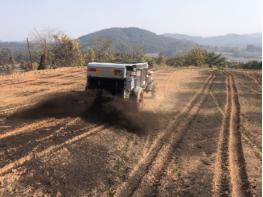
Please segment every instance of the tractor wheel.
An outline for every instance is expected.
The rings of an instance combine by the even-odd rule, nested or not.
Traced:
[[[135,111],[133,112],[139,111],[143,108],[144,98],[144,96],[143,91],[139,91],[137,94],[133,94],[130,98],[130,105],[131,103],[130,108],[131,106],[130,110]]]
[[[137,96],[137,109],[139,110],[143,108],[144,102],[144,96],[143,91],[140,91]]]

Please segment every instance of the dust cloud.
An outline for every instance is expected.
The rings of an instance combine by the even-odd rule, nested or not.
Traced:
[[[115,127],[128,130],[127,131],[139,134],[144,134],[153,130],[158,129],[160,122],[160,114],[155,113],[146,111],[138,111],[132,102],[126,101],[118,97],[115,97],[104,92],[99,92],[101,93],[90,91],[74,91],[70,92],[52,95],[42,99],[43,100],[31,107],[23,109],[12,115],[8,118],[15,118],[31,120],[50,118],[58,118],[75,117],[79,117],[88,122],[99,124],[104,124]]]

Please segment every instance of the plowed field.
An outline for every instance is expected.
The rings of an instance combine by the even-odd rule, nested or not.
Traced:
[[[110,96],[100,97],[91,92],[85,92],[86,74],[86,68],[62,68],[53,70],[37,71],[0,76],[0,196],[239,196],[261,196],[261,126],[261,72],[250,72],[239,70],[229,70],[221,71],[217,70],[190,68],[174,69],[168,68],[156,70],[153,75],[157,83],[157,90],[156,97],[146,94],[143,109],[138,112],[122,100]]]

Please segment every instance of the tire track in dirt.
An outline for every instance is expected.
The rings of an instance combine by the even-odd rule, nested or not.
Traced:
[[[245,77],[246,77],[253,81],[257,84],[260,89],[262,85],[260,79],[259,79],[257,74],[252,74],[248,72],[243,73],[245,72],[235,72],[238,73],[244,76]]]
[[[18,135],[24,133],[28,133],[32,132],[36,129],[38,129],[49,126],[54,126],[52,125],[58,124],[64,120],[49,119],[45,119],[47,120],[42,120],[34,122],[30,124],[26,124],[25,126],[20,127],[10,130],[3,132],[5,133],[0,133],[0,140],[4,140],[3,139],[11,136]]]
[[[241,131],[241,135],[244,140],[252,149],[255,155],[261,160],[262,156],[261,148],[257,146],[255,142],[254,143],[252,139],[250,139],[250,138],[246,133]],[[245,130],[246,129],[242,126],[241,125],[241,129]]]
[[[34,95],[34,97],[27,100],[28,103],[26,104],[23,103],[11,105],[12,106],[5,106],[0,108],[0,117],[3,118],[14,113],[15,112],[26,109],[35,105],[36,105],[42,101],[45,101],[46,98],[48,98],[48,96],[55,96],[60,94],[64,94],[68,92],[68,91],[73,92],[76,88],[75,89],[71,87],[69,88],[61,88],[60,87],[59,92],[55,92],[58,90],[54,89],[50,89],[36,93],[39,95]]]
[[[205,98],[197,114],[193,118],[189,125],[185,130],[182,139],[174,148],[170,157],[167,165],[161,175],[161,180],[156,184],[157,192],[153,196],[212,196],[212,183],[214,171],[214,163],[217,146],[218,135],[223,118],[222,114],[218,108],[225,104],[225,94],[224,96],[225,88],[225,77],[223,73],[217,70],[215,79],[214,79],[208,94]]]
[[[32,106],[36,104],[37,102],[33,103],[25,104],[19,104],[11,107],[5,108],[7,109],[0,110],[0,116],[7,115],[12,113],[20,109],[24,109],[23,108]]]
[[[13,85],[19,86],[21,85],[25,86],[23,85],[27,85],[34,81],[35,80],[30,80],[18,81],[14,82],[14,80],[11,80],[6,83],[2,83],[0,84],[2,88],[3,87]]]
[[[221,114],[224,115],[224,112],[221,108],[218,101],[215,96],[213,92],[211,91],[209,92],[212,98],[214,103],[215,103],[216,107]]]
[[[11,106],[5,106],[0,108],[0,118],[1,116],[3,117],[7,116],[17,111],[22,110],[35,105],[38,103],[39,103],[39,99],[41,99],[41,96],[45,96],[54,94],[54,90],[56,91],[56,89],[47,89],[46,90],[35,93],[32,93],[29,95],[26,96],[30,96],[34,95],[34,97],[28,100],[30,100],[29,103],[25,104],[23,103],[19,104],[15,104]],[[68,88],[60,88],[59,91],[60,93],[64,93],[65,92],[74,90],[74,88],[70,87],[71,88],[66,87]]]
[[[148,135],[145,141],[145,144],[143,149],[142,150],[142,156],[144,157],[148,155],[151,150],[152,145],[157,143],[163,135],[152,136]],[[163,87],[163,91],[166,98],[167,97],[169,96],[168,92],[169,86],[171,82],[173,79],[175,73],[176,73],[175,71],[171,71],[167,72],[167,70],[163,70],[158,72],[159,76],[163,74],[168,77],[167,78]],[[157,138],[157,140],[152,139],[154,138]],[[158,83],[157,86],[158,88]],[[155,73],[156,75],[156,72]]]
[[[252,74],[252,76],[249,74],[247,74],[249,78],[250,78],[255,81],[255,82],[259,87],[260,89],[262,87],[261,80],[257,77],[259,76],[253,76]]]
[[[15,135],[9,135],[4,138],[0,139],[1,148],[1,152],[2,156],[0,162],[0,168],[3,166],[13,162],[13,161],[23,157],[33,151],[37,149],[37,147],[42,145],[39,142],[40,139],[45,137],[51,133],[51,135],[53,135],[58,132],[60,132],[60,134],[54,137],[59,137],[59,135],[62,135],[62,130],[68,126],[75,122],[75,119],[71,120],[70,118],[65,118],[67,119],[57,120],[53,120],[50,124],[42,125],[38,125],[33,122],[31,125],[30,123],[28,128],[27,126],[21,128],[25,129],[20,131],[22,132],[18,132],[15,130],[16,133],[11,133]],[[35,129],[29,126],[34,125]],[[46,145],[47,143],[43,144]]]
[[[170,135],[170,140],[165,144],[159,152],[158,155],[146,176],[144,177],[140,184],[140,185],[133,195],[136,196],[140,196],[142,193],[144,197],[145,196],[156,195],[158,187],[159,184],[161,179],[162,179],[163,173],[167,167],[172,155],[173,151],[173,150],[176,146],[181,141],[183,133],[185,132],[188,127],[190,123],[194,118],[200,109],[201,106],[203,102],[207,96],[210,88],[215,77],[213,76],[211,80],[208,83],[206,87],[203,92],[200,93],[201,97],[197,99],[196,103],[190,106],[194,106],[187,113],[185,117],[183,117],[185,121],[179,120],[178,119],[179,122],[170,129],[177,130],[177,132],[173,132],[171,136]]]
[[[232,107],[230,125],[229,151],[230,171],[232,187],[233,191],[232,192],[233,196],[251,196],[251,194],[249,190],[249,185],[247,176],[243,151],[241,140],[241,135],[239,130],[240,128],[240,106],[238,98],[238,94],[237,89],[235,83],[234,77],[230,72],[229,74],[230,80],[230,84],[232,95]]]
[[[261,159],[261,142],[258,141],[256,135],[250,135],[254,132],[249,129],[245,127],[248,127],[243,125],[246,125],[248,121],[249,122],[251,121],[248,115],[248,118],[244,113],[241,113],[241,118],[243,122],[244,123],[240,124],[240,132],[242,136],[242,140],[243,138],[249,145],[253,150],[256,155]],[[237,84],[239,85],[240,91],[240,97],[241,103],[242,101],[242,96],[243,98],[245,97],[244,90],[249,90],[249,99],[245,98],[246,101],[252,98],[261,100],[261,93],[262,95],[261,89],[258,91],[255,90],[248,85],[247,86],[245,81],[244,83],[244,78],[242,78],[243,76],[247,78],[248,78],[249,73],[242,74],[241,72],[233,72],[234,75],[237,79]],[[261,107],[261,103],[259,103],[260,105]],[[243,81],[242,82],[242,83],[239,82]],[[254,105],[250,106],[253,107],[253,106]],[[257,124],[252,124],[255,125]]]
[[[226,81],[226,89],[227,87],[226,93],[226,97],[227,97],[224,111],[224,117],[219,135],[219,141],[217,150],[217,154],[215,168],[214,181],[213,179],[214,185],[214,196],[221,196],[225,194],[226,196],[230,193],[229,182],[229,174],[227,173],[228,169],[228,140],[229,130],[228,132],[230,115],[231,105],[230,107],[231,99],[229,83],[229,78],[227,78]]]
[[[169,73],[165,72],[159,72],[159,76],[158,74],[159,77],[163,75],[166,76],[167,76],[166,82],[165,83],[163,87],[164,97],[168,97],[169,96],[168,92],[169,94],[168,88],[169,90],[169,86],[174,76],[175,72],[176,71],[170,71]],[[158,84],[156,84],[157,89],[159,89]]]
[[[155,184],[158,180],[166,164],[166,162],[171,154],[173,148],[180,140],[182,136],[184,130],[187,126],[193,117],[198,111],[201,104],[204,99],[206,94],[208,94],[208,91],[214,78],[214,73],[211,73],[198,93],[194,95],[192,99],[179,115],[169,122],[166,131],[151,147],[147,156],[143,159],[139,163],[130,174],[128,179],[119,189],[117,187],[116,196],[130,196],[138,194],[144,196],[156,189]],[[173,132],[176,128],[177,132]],[[187,120],[189,121],[182,121]]]
[[[62,121],[67,122],[66,124],[62,126],[58,129],[51,133],[51,134],[35,140],[37,141],[35,142],[41,143],[39,142],[43,142],[50,139],[56,135],[61,135],[63,131],[66,132],[67,132],[67,128],[70,126],[75,124],[79,119],[80,118],[75,118],[72,120],[64,120]]]
[[[227,78],[226,80],[227,94],[227,99],[225,107],[225,113],[221,129],[219,136],[219,140],[217,154],[215,169],[214,180],[214,196],[228,196],[228,195],[240,197],[245,196],[251,196],[249,189],[249,185],[247,176],[241,141],[241,135],[239,130],[240,116],[240,109],[238,97],[238,93],[236,87],[234,78],[231,73],[226,73]]]
[[[248,88],[254,92],[258,94],[261,94],[261,87],[262,85],[260,79],[258,79],[255,75],[251,74],[238,71],[234,71],[235,74],[241,76],[242,76],[247,79],[253,82],[254,82],[258,88],[257,88],[257,90],[256,90],[250,86],[246,86],[247,88]],[[245,86],[245,85],[243,83],[243,86]],[[259,87],[259,92],[258,89]]]
[[[174,76],[173,73],[174,75],[174,71],[168,78],[168,80],[166,80],[165,87],[164,86],[165,92],[164,90],[165,97],[167,97],[169,92],[169,85],[171,82]]]
[[[75,130],[74,129],[74,133],[81,133],[71,138],[66,140],[59,144],[52,145],[48,147],[43,150],[39,151],[32,151],[26,155],[0,168],[0,176],[20,166],[36,157],[41,157],[52,152],[58,151],[60,149],[64,146],[66,145],[70,145],[86,137],[90,136],[106,129],[108,128],[110,128],[105,125],[97,125],[91,128],[88,126]],[[58,131],[62,130],[65,126],[65,125],[56,130]],[[75,121],[75,119],[73,119],[73,120],[68,123],[70,123],[73,121]],[[52,137],[50,136],[55,134],[52,134],[48,137]],[[45,140],[44,138],[41,140]],[[36,146],[35,150],[37,148]]]
[[[22,110],[35,105],[39,103],[42,99],[41,100],[41,96],[47,97],[47,95],[56,95],[57,93],[54,94],[54,90],[56,91],[56,89],[48,89],[47,90],[39,92],[36,94],[32,93],[31,95],[27,95],[27,96],[31,96],[34,95],[34,98],[28,99],[30,100],[29,102],[31,103],[23,104],[18,104],[8,107],[8,106],[4,109],[0,109],[0,117],[3,116],[7,116],[17,111]],[[59,93],[65,93],[65,92],[74,90],[74,88],[60,88],[59,91]]]

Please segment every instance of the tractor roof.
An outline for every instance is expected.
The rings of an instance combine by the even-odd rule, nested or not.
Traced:
[[[128,66],[137,66],[135,67],[141,69],[145,68],[148,68],[148,64],[147,62],[143,63],[126,64],[124,63],[125,64],[115,63],[102,63],[92,62],[87,65],[90,67],[102,67],[106,68],[104,67],[117,68],[126,68]]]

